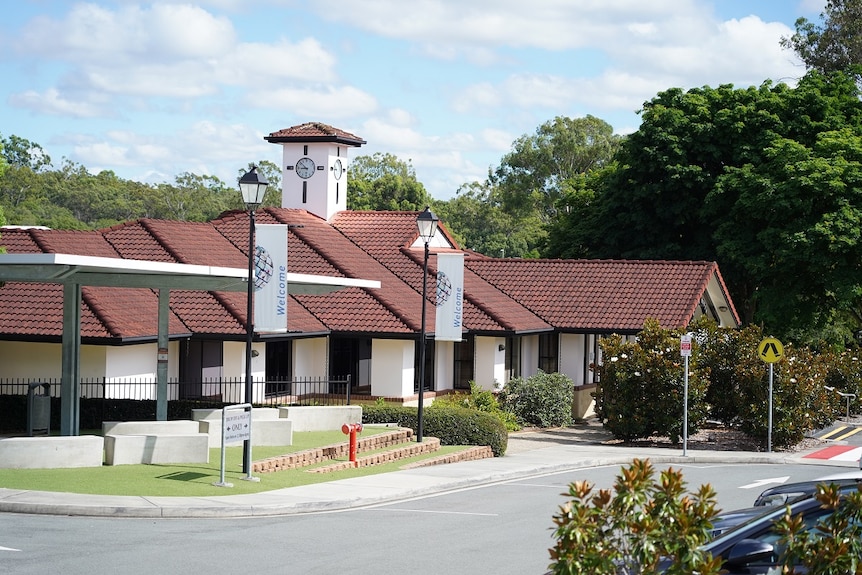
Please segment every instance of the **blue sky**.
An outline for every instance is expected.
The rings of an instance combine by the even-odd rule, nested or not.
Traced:
[[[483,180],[518,138],[557,116],[598,116],[623,134],[637,130],[641,105],[664,89],[724,84],[757,85],[768,79],[792,84],[805,71],[793,53],[780,49],[779,38],[791,35],[798,16],[817,21],[825,0],[289,0],[187,0],[180,2],[20,0],[5,5],[0,23],[0,135],[17,135],[42,145],[58,167],[65,157],[94,171],[109,170],[124,178],[154,183],[170,181],[183,172],[215,175],[231,185],[246,164],[265,159],[279,164],[281,149],[262,140],[270,132],[309,121],[321,121],[357,134],[369,142],[351,154],[390,153],[412,162],[418,178],[436,199],[449,199],[463,184]]]

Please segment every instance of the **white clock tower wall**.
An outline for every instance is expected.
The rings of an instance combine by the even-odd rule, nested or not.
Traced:
[[[320,216],[328,221],[336,212],[346,210],[348,152],[349,146],[331,142],[284,142],[282,164],[282,207],[302,209]]]

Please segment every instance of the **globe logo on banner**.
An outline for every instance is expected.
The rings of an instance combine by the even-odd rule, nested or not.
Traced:
[[[450,280],[445,273],[438,271],[437,274],[436,297],[436,307],[439,307],[446,303],[452,294],[452,285]]]
[[[257,245],[255,251],[255,291],[259,291],[269,283],[273,276],[274,266],[272,258],[267,250],[263,246]]]

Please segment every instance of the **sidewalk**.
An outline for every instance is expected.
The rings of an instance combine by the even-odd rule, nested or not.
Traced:
[[[649,459],[654,463],[794,463],[825,464],[822,459],[803,459],[808,452],[780,452],[766,453],[688,449],[685,458],[681,449],[613,446],[602,444],[610,436],[597,424],[561,429],[510,434],[508,451],[504,457],[425,467],[253,494],[203,497],[168,497],[108,496],[17,490],[0,488],[0,512],[82,516],[167,518],[269,516],[349,509],[556,472],[596,466],[628,464],[633,458]],[[858,469],[856,461],[829,461],[830,465],[851,469]]]

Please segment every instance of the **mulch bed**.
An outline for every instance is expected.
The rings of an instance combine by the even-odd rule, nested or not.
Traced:
[[[698,432],[689,436],[687,443],[687,448],[698,450],[767,452],[766,442],[750,437],[738,429],[717,424],[709,424],[704,426]],[[668,448],[681,448],[682,442],[672,443],[668,437],[650,437],[645,439],[628,442],[613,439],[603,442],[609,445],[627,445],[643,447]],[[773,445],[773,451],[788,452],[796,452],[810,450],[828,444],[828,442],[814,438],[805,437],[800,443],[787,447],[777,447]]]

